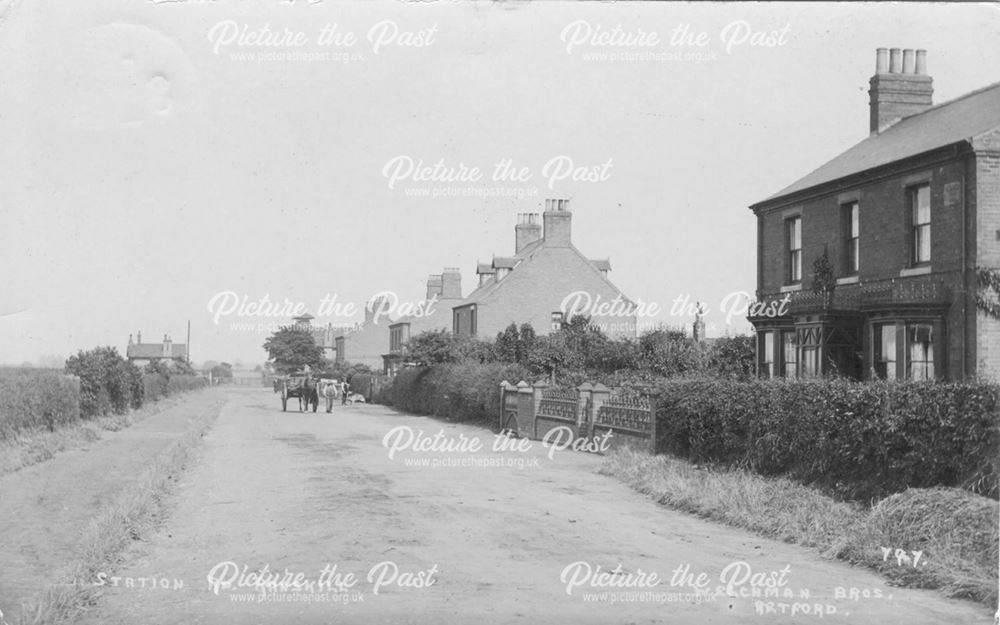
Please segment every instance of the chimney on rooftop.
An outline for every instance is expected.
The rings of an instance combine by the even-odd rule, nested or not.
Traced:
[[[515,253],[518,254],[528,245],[542,238],[542,226],[538,213],[520,213],[518,216],[518,222],[515,227]]]
[[[425,300],[430,300],[436,298],[440,299],[442,296],[442,275],[438,274],[431,274],[428,278],[426,285],[427,287]]]
[[[462,299],[461,284],[461,274],[459,269],[455,267],[445,267],[442,274],[442,287],[440,299]]]
[[[572,214],[569,208],[569,199],[546,199],[543,217],[544,227],[543,238],[545,246],[560,247],[569,247],[571,243],[571,224]]]
[[[903,118],[922,112],[932,106],[932,78],[926,74],[926,50],[878,48],[876,52],[876,73],[870,80],[870,134],[875,136]]]

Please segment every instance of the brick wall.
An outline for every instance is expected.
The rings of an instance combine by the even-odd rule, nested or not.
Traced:
[[[976,189],[967,183],[969,155],[958,155],[945,160],[940,153],[898,166],[895,172],[873,181],[842,187],[804,201],[762,211],[758,217],[762,246],[760,296],[777,293],[786,282],[787,270],[786,219],[793,215],[802,216],[802,290],[811,291],[813,262],[826,248],[836,277],[846,276],[845,222],[842,206],[851,201],[858,201],[860,222],[860,268],[858,276],[861,283],[889,279],[914,281],[941,280],[949,286],[953,297],[942,327],[947,351],[942,356],[943,374],[956,379],[976,367],[976,355],[964,348],[976,342],[975,317],[963,285],[963,252],[970,254],[970,263],[974,249],[963,250],[963,241],[973,245],[972,224],[968,224],[970,237],[966,237],[966,202],[974,215]],[[912,242],[911,217],[908,188],[927,182],[931,187],[931,275],[900,277],[900,271],[911,267]],[[866,328],[862,338],[866,354],[871,340]]]
[[[842,204],[855,198],[859,201],[860,231],[860,266],[859,277],[861,281],[898,277],[900,270],[910,266],[910,214],[906,186],[926,178],[931,186],[932,224],[932,267],[934,272],[961,270],[961,248],[963,220],[960,200],[945,207],[946,184],[957,183],[959,190],[963,183],[964,164],[960,159],[946,164],[919,169],[851,189],[840,190],[803,203],[769,211],[760,216],[762,244],[762,293],[776,293],[786,282],[786,219],[793,214],[802,214],[802,289],[811,289],[812,263],[826,248],[837,277],[845,276],[846,258]]]
[[[492,296],[477,305],[477,336],[491,339],[512,323],[530,323],[538,335],[551,333],[552,313],[560,311],[565,296],[577,291],[585,291],[595,301],[599,297],[602,302],[611,302],[619,292],[599,275],[590,263],[570,247],[542,247],[520,266],[503,279],[507,283]],[[592,317],[592,323],[604,326],[605,334],[611,337],[635,336],[636,315],[620,316]]]
[[[977,152],[975,162],[976,231],[975,250],[975,266],[1000,269],[1000,129],[976,138],[973,145]],[[1000,321],[978,312],[975,319],[976,331],[976,367],[980,374],[1000,380]]]

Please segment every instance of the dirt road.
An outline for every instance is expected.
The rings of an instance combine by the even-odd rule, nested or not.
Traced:
[[[80,448],[64,451],[52,459],[0,477],[0,598],[0,609],[8,615],[18,612],[21,603],[32,600],[43,588],[58,581],[66,568],[86,547],[82,539],[92,518],[113,502],[118,494],[141,475],[150,462],[184,433],[214,418],[225,402],[222,392],[211,389],[165,400],[152,415],[129,427],[117,432],[101,431],[101,438]]]
[[[150,542],[137,544],[115,580],[103,579],[102,598],[84,621],[91,624],[260,623],[303,624],[386,623],[807,623],[811,622],[941,624],[991,623],[990,611],[974,604],[943,599],[932,592],[888,588],[876,575],[817,557],[805,549],[766,540],[663,508],[596,471],[601,457],[581,452],[545,450],[537,441],[528,451],[492,452],[493,435],[486,430],[400,414],[379,406],[336,407],[335,413],[281,413],[278,399],[265,390],[233,391],[198,459],[182,480],[170,518]],[[427,438],[444,431],[436,444],[426,438],[390,455],[383,439],[401,446],[421,430]],[[419,451],[446,444],[465,449]],[[696,601],[694,585],[712,595]],[[255,582],[288,581],[284,589]],[[483,466],[497,460],[520,466]],[[468,448],[478,439],[486,449]]]

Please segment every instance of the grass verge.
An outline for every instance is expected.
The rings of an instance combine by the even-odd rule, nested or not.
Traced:
[[[952,598],[967,598],[995,608],[997,604],[998,549],[997,501],[954,488],[913,489],[885,498],[870,508],[853,503],[837,501],[801,484],[782,478],[764,477],[742,470],[706,469],[675,458],[622,449],[609,454],[599,470],[603,474],[613,476],[664,505],[755,532],[760,535],[816,549],[826,557],[837,558],[877,570],[895,585],[913,588],[937,589]],[[918,566],[900,565],[894,554],[896,549],[923,552]],[[882,547],[892,547],[888,558]]]
[[[92,582],[100,572],[111,572],[118,566],[126,549],[132,541],[141,539],[151,529],[164,510],[164,500],[191,459],[200,441],[219,414],[220,406],[216,406],[201,414],[196,425],[160,454],[139,478],[124,489],[108,507],[91,521],[81,540],[85,548],[78,561],[69,567],[57,582],[46,588],[34,602],[22,606],[22,613],[15,625],[60,625],[73,622],[80,614],[95,603],[99,590]]]
[[[110,415],[61,427],[53,431],[42,429],[18,433],[14,437],[0,441],[0,477],[32,465],[52,459],[57,454],[63,451],[92,443],[101,439],[101,430],[110,431],[119,431],[158,413],[176,404],[183,395],[162,399],[122,415]]]

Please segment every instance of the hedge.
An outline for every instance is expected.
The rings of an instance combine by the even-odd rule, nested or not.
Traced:
[[[1000,387],[992,383],[856,382],[842,380],[737,382],[719,379],[681,379],[664,381],[657,385],[657,451],[670,453],[700,463],[715,463],[743,467],[764,475],[782,474],[851,499],[877,498],[912,487],[959,486],[996,499],[1000,472]]]
[[[528,371],[519,365],[495,363],[485,364],[462,363],[458,364],[440,364],[427,367],[408,367],[401,370],[393,379],[391,386],[387,387],[376,399],[409,412],[486,425],[496,423],[500,408],[499,387],[503,380],[515,383],[530,376]]]
[[[189,375],[172,375],[168,376],[156,373],[147,373],[142,376],[144,402],[156,401],[165,396],[181,392],[207,387],[207,378]]]
[[[47,429],[51,431],[78,421],[112,413],[123,414],[166,395],[206,387],[206,379],[190,375],[166,375],[158,373],[142,374],[138,368],[121,357],[114,348],[97,348],[86,352],[81,352],[67,360],[66,374],[50,370],[14,369],[0,369],[0,440],[14,439],[18,434]]]
[[[5,372],[0,376],[0,440],[12,439],[20,433],[44,429],[51,431],[80,420],[80,383],[78,378],[49,371],[38,372],[24,371],[15,373]]]

